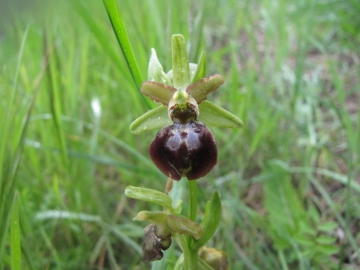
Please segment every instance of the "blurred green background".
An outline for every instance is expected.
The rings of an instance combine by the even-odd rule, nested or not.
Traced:
[[[145,81],[151,48],[155,48],[166,71],[171,68],[170,38],[172,34],[181,33],[186,37],[191,62],[197,62],[202,50],[206,50],[208,75],[219,73],[225,78],[225,84],[217,91],[207,96],[209,100],[239,116],[245,122],[242,131],[211,128],[217,141],[219,153],[218,164],[206,177],[200,179],[199,216],[203,215],[204,205],[216,188],[222,196],[223,216],[218,231],[209,245],[227,251],[231,269],[359,269],[360,265],[360,205],[360,151],[359,112],[360,2],[355,0],[338,1],[234,0],[188,1],[134,0],[118,2],[137,61]],[[161,210],[155,206],[125,198],[123,189],[128,185],[164,190],[166,179],[151,162],[147,149],[157,132],[135,136],[129,132],[129,123],[155,105],[142,97],[134,84],[106,14],[102,1],[18,1],[0,2],[0,269],[10,269],[21,256],[21,269],[150,269],[151,265],[140,261],[144,223],[132,221],[137,212],[143,210]],[[166,270],[172,268],[178,254],[176,250],[168,259]]]

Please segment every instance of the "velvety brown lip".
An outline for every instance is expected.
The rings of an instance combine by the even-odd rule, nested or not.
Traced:
[[[196,121],[190,121],[184,124],[177,123],[163,128],[158,132],[149,149],[150,156],[154,163],[162,173],[175,180],[180,180],[183,176],[188,178],[190,180],[196,180],[206,175],[217,163],[217,152],[216,143],[211,132],[202,122]]]

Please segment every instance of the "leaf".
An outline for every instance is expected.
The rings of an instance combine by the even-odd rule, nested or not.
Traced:
[[[312,221],[317,224],[320,223],[320,216],[318,211],[314,206],[310,205],[307,210],[309,216]]]
[[[202,226],[187,218],[174,215],[168,215],[167,224],[169,228],[177,233],[181,234],[185,234],[194,237],[195,239],[199,239],[202,235],[203,234],[203,230]]]
[[[333,255],[339,252],[339,247],[336,245],[322,245],[320,248],[322,253],[325,257],[329,258],[329,256]]]
[[[299,235],[295,235],[292,237],[292,241],[295,241],[296,243],[302,245],[300,246],[307,248],[305,249],[313,248],[315,247],[315,243],[314,240],[316,236],[311,237],[309,236],[305,236],[302,234],[297,234]]]
[[[118,49],[112,46],[112,42],[109,42],[108,34],[102,29],[94,18],[92,12],[87,8],[85,8],[86,5],[80,1],[72,1],[72,3],[77,10],[79,14],[101,46],[103,54],[108,54],[109,57],[114,60],[114,62],[117,66],[117,68],[123,68],[122,63],[120,65]],[[143,81],[140,71],[135,61],[135,65],[130,68],[129,63],[133,60],[126,60],[127,65],[130,71],[135,83],[139,97],[144,103],[149,109],[153,108],[153,104],[140,93],[140,88]],[[108,12],[108,16],[116,21],[116,16],[120,15],[119,12],[116,12],[117,5],[116,0],[103,0],[105,6]],[[129,51],[126,51],[126,59],[131,59],[135,60],[134,56],[131,57]],[[129,40],[124,43],[128,43],[128,45],[123,44],[124,46],[120,45],[121,48],[124,48],[131,45]],[[125,29],[123,22],[120,27],[117,27],[118,29],[122,27]],[[112,11],[113,7],[116,10]],[[128,39],[127,36],[123,38]],[[118,40],[120,44],[119,38]]]
[[[202,52],[200,56],[200,57],[195,73],[192,78],[192,82],[190,83],[194,83],[199,81],[206,76],[206,57],[205,52]]]
[[[16,270],[21,270],[21,254],[20,235],[19,214],[19,208],[18,193],[15,193],[12,212],[11,229],[11,269]]]
[[[210,200],[210,201],[207,202],[206,206],[205,215],[203,221],[202,220],[201,224],[204,229],[204,232],[202,237],[197,241],[195,243],[193,247],[193,250],[197,250],[201,247],[206,244],[206,243],[214,234],[218,226],[221,219],[222,208],[220,196],[218,192],[214,191]]]
[[[325,232],[332,232],[339,226],[336,222],[332,221],[328,221],[330,222],[326,222],[317,226],[318,230]]]
[[[200,104],[201,101],[205,100],[207,95],[212,92],[218,89],[224,82],[224,80],[222,76],[218,74],[214,74],[216,75],[209,76],[204,78],[199,81],[192,84],[188,87],[187,86],[186,92],[190,95]]]
[[[265,207],[268,213],[269,223],[269,230],[274,233],[273,238],[275,245],[283,245],[285,240],[289,246],[291,244],[287,238],[292,237],[296,234],[301,233],[301,229],[304,225],[303,223],[307,222],[307,216],[304,207],[299,199],[295,189],[291,183],[290,175],[282,168],[274,164],[272,164],[266,168],[266,173],[268,177],[264,184],[265,199],[264,202]]]
[[[123,53],[129,68],[134,81],[139,89],[143,80],[141,74],[141,73],[136,60],[127,34],[126,29],[121,16],[116,0],[103,0],[103,2],[112,25],[115,34],[121,49]]]
[[[154,109],[149,111],[138,118],[130,125],[130,131],[134,134],[139,134],[153,130],[157,129],[157,130],[165,126],[167,126],[173,124],[171,120],[168,116],[168,109],[166,106],[160,105],[160,106]]]
[[[166,85],[162,83],[149,81],[145,81],[142,85],[141,88],[141,92],[145,95],[149,97],[151,99],[155,101],[160,102],[164,105],[167,106],[170,100],[173,96],[176,91],[176,89],[170,86]]]
[[[171,212],[173,212],[172,201],[172,199],[166,194],[162,192],[156,190],[145,188],[131,186],[127,186],[125,190],[125,195],[128,197],[160,205],[166,208]]]
[[[174,87],[178,90],[185,91],[186,87],[190,85],[190,74],[188,54],[187,53],[185,40],[183,36],[178,34],[172,36],[172,54],[173,76],[173,83]]]
[[[330,245],[335,243],[336,242],[336,238],[335,237],[325,236],[319,236],[316,238],[316,242],[321,245]]]
[[[228,111],[210,102],[205,100],[199,104],[199,110],[200,114],[199,115],[198,120],[204,123],[205,125],[218,127],[231,128],[241,128],[243,124],[242,120]]]

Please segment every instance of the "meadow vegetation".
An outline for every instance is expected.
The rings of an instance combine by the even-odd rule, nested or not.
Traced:
[[[360,269],[360,80],[360,3],[355,0],[340,1],[284,0],[229,0],[173,1],[134,0],[118,2],[142,76],[146,80],[150,49],[154,47],[166,71],[171,68],[171,34],[180,33],[186,37],[191,62],[197,62],[202,50],[206,51],[208,74],[222,74],[226,83],[217,91],[208,96],[208,100],[232,112],[245,122],[241,130],[211,128],[216,139],[219,153],[218,164],[207,176],[199,180],[199,209],[204,209],[214,189],[220,193],[223,206],[223,216],[211,246],[227,251],[231,269],[271,270],[276,269]],[[129,130],[129,123],[156,105],[140,93],[130,74],[101,1],[46,1],[34,0],[29,2],[15,1],[2,4],[0,24],[0,269],[88,269],[150,269],[151,265],[141,261],[141,246],[145,224],[131,220],[140,210],[160,210],[156,206],[126,198],[123,190],[129,185],[164,190],[166,179],[149,159],[148,148],[157,131],[135,137]],[[178,253],[175,248],[164,264],[164,269],[172,269]]]

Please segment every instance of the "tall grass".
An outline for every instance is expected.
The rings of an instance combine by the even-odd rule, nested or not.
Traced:
[[[142,78],[146,78],[150,48],[154,47],[166,71],[171,65],[170,38],[173,33],[183,33],[189,45],[190,61],[196,62],[202,49],[206,51],[209,74],[220,73],[225,79],[225,85],[207,98],[244,119],[244,128],[240,131],[212,128],[219,149],[219,162],[210,174],[199,181],[201,187],[199,209],[203,209],[215,187],[221,195],[224,209],[220,227],[211,244],[227,252],[232,269],[357,269],[359,265],[360,142],[359,77],[359,4],[355,1],[234,1],[228,0],[196,1],[151,1],[136,0],[118,2]],[[142,97],[119,47],[101,1],[34,1],[26,9],[15,3],[4,6],[0,27],[0,61],[1,65],[0,104],[0,269],[9,269],[13,261],[11,249],[21,244],[21,269],[146,269],[151,267],[141,261],[141,247],[144,224],[131,220],[139,210],[152,210],[148,204],[125,199],[123,191],[128,184],[164,190],[166,179],[150,161],[147,148],[156,134],[133,136],[128,128],[132,121],[153,106],[152,102]],[[17,216],[14,206],[18,207],[20,240],[14,243],[10,228],[16,229],[11,221]],[[166,269],[171,269],[171,258]],[[14,205],[16,190],[18,195]]]

